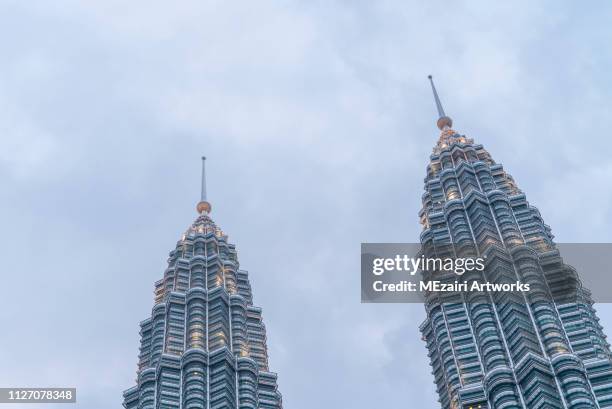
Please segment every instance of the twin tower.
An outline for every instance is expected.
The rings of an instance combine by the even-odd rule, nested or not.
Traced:
[[[437,124],[441,134],[428,163],[422,209],[419,214],[423,230],[420,236],[423,253],[428,257],[482,256],[489,260],[484,273],[490,281],[501,282],[521,280],[535,289],[527,294],[482,294],[472,295],[456,293],[444,298],[436,294],[429,295],[425,301],[426,318],[420,328],[428,350],[441,409],[590,409],[612,408],[612,355],[587,290],[581,291],[571,300],[550,302],[561,276],[571,270],[561,259],[550,229],[513,180],[481,145],[453,130],[451,117],[446,116],[430,75],[431,85],[439,115]],[[151,316],[140,324],[141,341],[136,386],[124,392],[124,408],[129,409],[282,409],[282,399],[277,387],[277,375],[269,370],[265,330],[260,309],[254,306],[247,271],[240,270],[235,247],[210,217],[211,206],[206,197],[205,177],[203,173],[201,200],[197,207],[199,216],[183,235],[170,255],[163,278],[155,284],[155,301]]]
[[[248,272],[240,269],[235,246],[228,241],[228,237],[210,218],[212,207],[206,197],[205,158],[203,158],[202,197],[197,206],[198,217],[183,235],[169,255],[168,264],[162,279],[155,283],[155,301],[151,316],[140,323],[141,339],[136,386],[124,392],[124,408],[130,409],[282,409],[282,399],[277,387],[277,375],[269,371],[265,329],[260,308],[254,306]]]

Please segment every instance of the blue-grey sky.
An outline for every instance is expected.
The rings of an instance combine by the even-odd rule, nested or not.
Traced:
[[[435,109],[426,76],[433,73],[447,113],[454,118],[456,129],[484,144],[498,162],[502,162],[551,226],[559,241],[611,241],[612,196],[609,115],[612,104],[612,6],[609,2],[527,1],[287,1],[27,1],[0,0],[0,250],[2,257],[0,296],[0,386],[77,386],[80,409],[120,408],[123,390],[133,385],[138,351],[138,323],[151,312],[153,283],[162,276],[167,254],[194,217],[199,191],[200,155],[208,156],[209,192],[214,218],[237,245],[242,268],[249,270],[256,301],[264,310],[272,369],[278,372],[286,409],[402,407],[438,408],[424,346],[417,329],[425,314],[421,305],[360,305],[359,250],[361,241],[409,242],[419,239],[418,213],[427,158],[437,138]],[[612,332],[612,307],[600,306],[603,324]]]

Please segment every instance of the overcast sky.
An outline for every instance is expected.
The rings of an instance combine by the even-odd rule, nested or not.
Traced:
[[[433,73],[444,105],[458,131],[476,139],[513,175],[531,203],[538,206],[560,242],[612,241],[610,110],[612,103],[612,5],[606,1],[583,3],[556,1],[495,2],[485,1],[185,1],[0,1],[0,253],[2,257],[0,293],[0,386],[77,386],[79,409],[120,408],[123,390],[134,385],[139,340],[138,323],[151,313],[154,282],[163,275],[167,254],[196,215],[201,154],[208,156],[208,188],[214,219],[237,245],[241,267],[249,270],[256,304],[262,307],[267,330],[271,369],[277,371],[286,409],[329,408],[438,408],[425,348],[417,329],[425,314],[422,305],[361,305],[359,287],[359,243],[418,241],[418,214],[428,156],[438,136],[435,108],[426,76]],[[612,331],[612,307],[599,306],[605,327]]]

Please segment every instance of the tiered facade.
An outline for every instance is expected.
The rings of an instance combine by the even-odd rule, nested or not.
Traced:
[[[423,227],[421,242],[424,253],[429,257],[485,257],[486,265],[484,273],[466,273],[463,280],[483,279],[469,274],[482,275],[490,282],[522,282],[531,284],[531,291],[524,293],[456,293],[445,296],[430,293],[426,300],[426,319],[420,328],[428,349],[440,403],[443,409],[510,408],[612,408],[612,354],[595,312],[589,292],[579,288],[568,292],[568,277],[576,277],[575,270],[563,263],[549,227],[544,223],[538,210],[529,204],[513,180],[483,147],[452,129],[452,120],[445,115],[432,82],[439,115],[438,125],[441,134],[428,165],[420,219]]]
[[[199,216],[170,253],[167,268],[162,279],[155,284],[155,301],[151,317],[140,323],[141,341],[136,386],[124,392],[124,408],[132,409],[282,409],[282,400],[277,388],[277,375],[269,371],[266,341],[266,332],[262,319],[261,309],[253,306],[251,289],[247,271],[240,270],[235,247],[209,216],[210,208],[203,192],[203,200],[198,206]]]

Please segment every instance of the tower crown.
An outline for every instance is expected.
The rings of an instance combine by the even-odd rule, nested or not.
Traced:
[[[431,84],[432,89],[439,117],[437,121],[437,125],[440,130],[451,129],[453,122],[451,118],[445,114],[444,110],[441,103],[433,81],[432,75],[429,75],[428,78]]]

